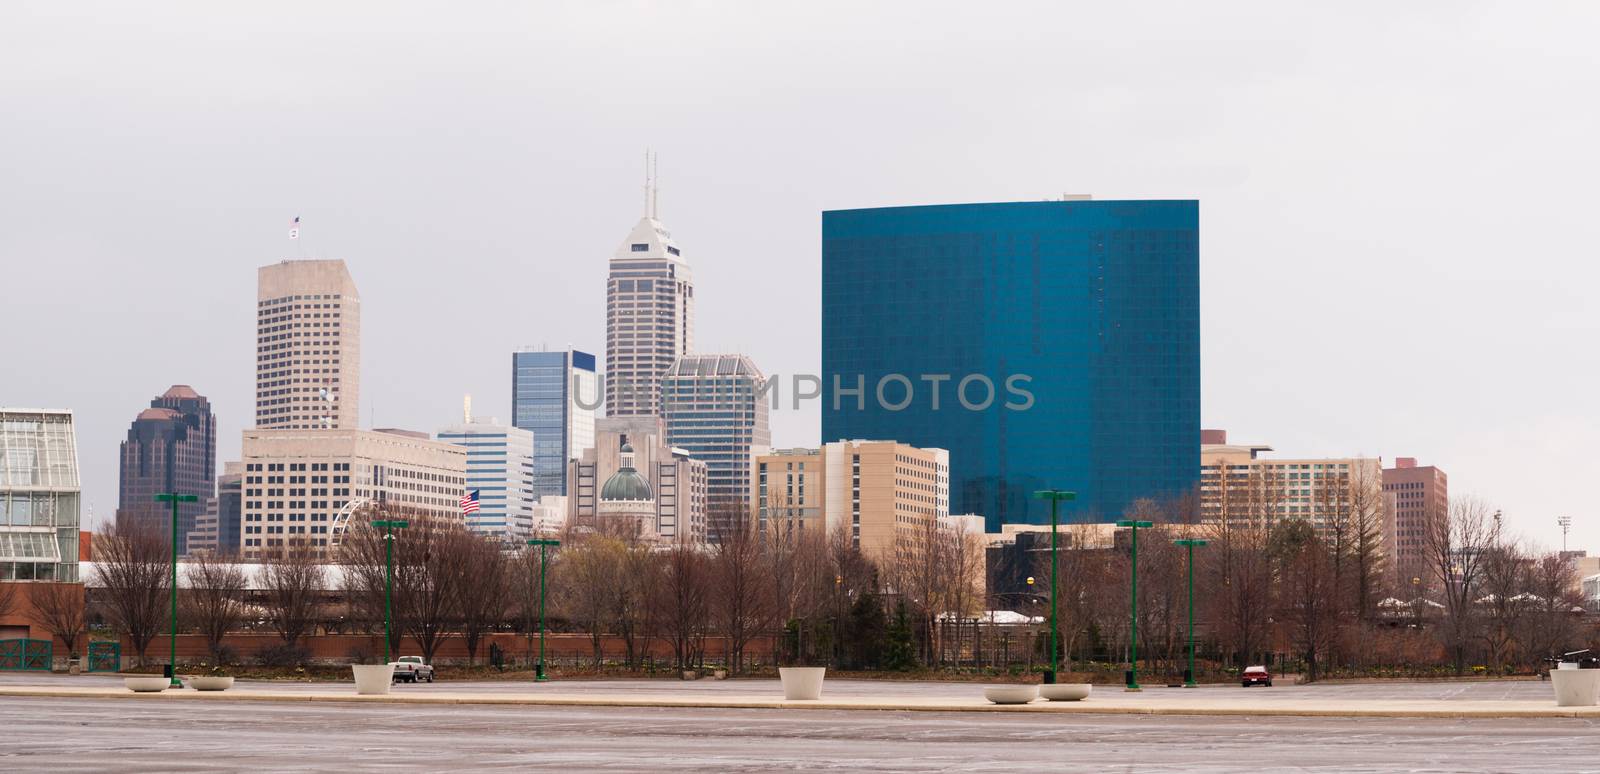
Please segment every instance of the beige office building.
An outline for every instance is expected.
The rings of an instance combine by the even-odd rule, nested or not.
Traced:
[[[255,427],[263,429],[354,429],[359,415],[360,301],[353,280],[342,260],[287,260],[258,269],[258,313]]]
[[[759,534],[785,529],[846,530],[852,541],[868,556],[881,563],[894,559],[898,551],[919,544],[923,537],[949,517],[949,454],[944,449],[923,449],[892,441],[848,440],[827,443],[818,449],[786,449],[754,457],[751,507]]]
[[[388,429],[368,431],[349,429],[323,430],[245,430],[243,441],[244,480],[240,554],[253,559],[300,541],[323,550],[332,549],[352,513],[367,505],[383,503],[399,512],[461,520],[467,453],[466,448],[431,440],[425,433]]]
[[[1202,436],[1200,502],[1202,520],[1208,523],[1248,524],[1269,528],[1281,520],[1302,519],[1323,530],[1342,520],[1347,524],[1364,515],[1381,535],[1384,530],[1386,513],[1381,464],[1379,458],[1273,459],[1260,456],[1273,448],[1259,444],[1228,444],[1224,430],[1205,430]]]

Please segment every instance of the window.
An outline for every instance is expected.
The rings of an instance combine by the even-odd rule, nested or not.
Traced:
[[[648,252],[649,248],[649,245],[644,243],[633,243],[631,246],[631,252]]]

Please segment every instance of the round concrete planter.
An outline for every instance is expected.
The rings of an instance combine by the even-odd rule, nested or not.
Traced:
[[[781,667],[779,671],[786,700],[820,700],[825,673],[825,667]]]
[[[188,679],[188,686],[199,691],[224,691],[232,687],[234,680],[233,676],[199,676]]]
[[[352,665],[356,687],[357,695],[382,695],[390,693],[394,675],[394,667],[388,663],[380,665]]]
[[[125,688],[135,692],[162,692],[170,685],[170,679],[163,676],[158,677],[128,677],[124,679]]]
[[[1091,684],[1084,683],[1076,684],[1048,684],[1039,686],[1039,693],[1040,697],[1049,701],[1079,701],[1087,698],[1091,691]]]
[[[996,704],[1026,704],[1034,700],[1039,694],[1039,687],[1032,685],[1003,685],[986,687],[984,691],[985,699]]]
[[[1558,669],[1550,672],[1550,678],[1553,685],[1557,706],[1565,707],[1572,706],[1596,706],[1600,699],[1600,669]]]

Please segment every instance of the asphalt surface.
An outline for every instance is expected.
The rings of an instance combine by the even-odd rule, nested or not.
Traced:
[[[142,702],[119,700],[9,698],[0,703],[0,772],[276,771],[478,771],[482,770],[651,771],[1099,771],[1210,772],[1252,770],[1331,772],[1600,772],[1600,730],[1587,720],[1411,720],[1377,719],[1007,715],[1003,714],[617,708]]]
[[[822,769],[840,771],[1225,771],[1600,772],[1600,727],[1586,719],[1537,720],[1056,715],[934,712],[430,705],[146,701],[0,697],[0,771],[335,771],[339,772],[552,769],[572,771],[769,771]],[[1550,686],[1532,681],[1287,686],[1248,690],[1254,696],[1313,694],[1329,700],[1547,698]],[[653,681],[561,682],[562,692],[751,692],[759,681]],[[979,685],[829,681],[825,695],[947,695]],[[10,675],[0,677],[0,685],[117,685],[115,676]],[[527,691],[527,683],[478,682],[397,687],[397,691]],[[1199,694],[1247,689],[1218,687],[1190,690],[1150,688],[1168,702]],[[293,683],[240,683],[235,690],[282,690]],[[298,686],[327,689],[327,683]]]

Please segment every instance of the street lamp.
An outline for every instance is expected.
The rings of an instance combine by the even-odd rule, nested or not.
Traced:
[[[1186,670],[1184,687],[1189,688],[1197,687],[1194,677],[1195,668],[1194,605],[1194,548],[1207,545],[1208,541],[1203,539],[1186,538],[1174,541],[1176,545],[1187,548],[1188,595],[1189,599],[1188,622],[1188,669]]]
[[[1058,513],[1058,502],[1075,500],[1076,492],[1054,489],[1036,491],[1032,494],[1034,499],[1044,499],[1050,501],[1050,548],[1051,570],[1049,636],[1050,668],[1044,674],[1042,682],[1046,684],[1054,684],[1058,665],[1056,641],[1058,617],[1057,593],[1058,583],[1057,579]]]
[[[198,498],[194,495],[174,493],[159,493],[154,496],[156,502],[171,502],[171,627],[169,659],[165,672],[170,681],[170,687],[182,687],[181,683],[176,676],[175,667],[176,638],[178,617],[177,608],[177,552],[179,504],[185,502],[196,502]]]
[[[1153,522],[1140,520],[1120,520],[1114,526],[1131,528],[1131,563],[1130,608],[1130,666],[1127,676],[1125,691],[1142,691],[1137,681],[1137,538],[1139,527],[1148,528],[1153,526]]]
[[[547,547],[560,546],[560,541],[553,539],[531,539],[526,541],[528,546],[539,546],[539,578],[540,600],[539,608],[540,622],[540,650],[539,659],[536,665],[535,682],[544,682],[548,680],[545,670],[545,591],[546,553]]]
[[[394,531],[410,527],[407,520],[387,519],[380,519],[370,522],[375,527],[384,530],[383,540],[385,541],[386,557],[385,596],[385,636],[384,641],[385,663],[391,662],[390,644],[392,640],[392,609],[391,596],[393,569],[393,548],[396,537]]]

